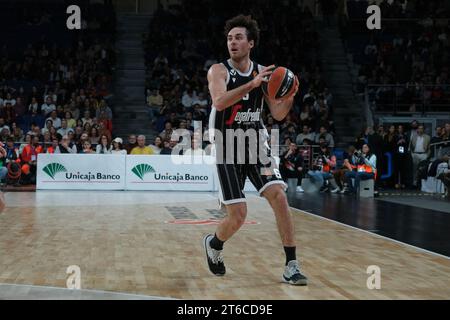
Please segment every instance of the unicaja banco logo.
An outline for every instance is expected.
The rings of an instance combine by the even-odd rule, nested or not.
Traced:
[[[67,169],[62,165],[58,163],[50,163],[43,168],[43,171],[54,180],[55,180],[55,175],[59,172],[67,172]]]
[[[146,173],[154,173],[155,171],[152,166],[151,166],[147,164],[139,164],[132,168],[132,172],[138,177],[142,180]]]

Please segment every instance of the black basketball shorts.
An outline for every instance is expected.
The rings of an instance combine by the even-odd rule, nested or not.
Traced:
[[[273,168],[268,167],[261,164],[216,164],[217,172],[219,180],[219,192],[220,200],[223,204],[227,205],[242,202],[246,202],[245,196],[243,192],[246,180],[248,178],[260,195],[270,186],[276,184],[284,185],[283,186],[286,191],[286,186],[277,167]]]

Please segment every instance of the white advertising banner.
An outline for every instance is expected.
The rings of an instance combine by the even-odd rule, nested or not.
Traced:
[[[126,156],[122,155],[78,154],[39,154],[37,162],[37,189],[60,189],[83,190],[125,190],[125,178]]]
[[[147,156],[143,155],[128,155],[126,162],[126,190],[159,190],[194,191],[212,191],[215,189],[214,182],[214,169],[213,160],[206,156],[202,159],[201,155],[192,157],[188,156],[154,155]]]

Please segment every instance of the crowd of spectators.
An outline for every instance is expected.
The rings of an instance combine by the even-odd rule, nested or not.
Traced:
[[[382,21],[381,30],[369,30],[365,27],[366,9],[369,1],[348,1],[347,3],[349,18],[354,20],[346,30],[346,42],[349,49],[354,55],[354,62],[360,65],[358,80],[361,93],[367,86],[370,99],[374,104],[376,110],[381,110],[405,112],[449,111],[450,97],[449,67],[450,57],[450,5],[448,1],[399,0],[381,1],[379,5],[382,13]]]
[[[4,32],[14,31],[16,38],[20,38],[20,42],[6,42],[2,45],[0,57],[0,139],[2,147],[0,179],[4,179],[11,164],[18,164],[25,176],[29,173],[30,178],[22,180],[32,182],[35,171],[37,154],[42,152],[79,153],[89,153],[92,147],[96,148],[107,139],[107,143],[111,142],[112,122],[112,111],[108,104],[108,99],[112,93],[111,89],[115,60],[115,53],[113,49],[115,17],[112,6],[97,4],[82,6],[82,30],[69,30],[64,26],[67,18],[65,5],[48,3],[37,6],[31,2],[23,6],[23,11],[15,12],[16,7],[6,8],[11,16],[18,15],[10,24],[6,18],[0,22]],[[50,29],[59,30],[55,33],[46,33]],[[54,27],[62,24],[60,29]]]

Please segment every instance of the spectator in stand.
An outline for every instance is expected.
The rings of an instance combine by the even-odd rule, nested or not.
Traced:
[[[341,190],[340,193],[344,193],[349,190],[348,189],[345,179],[345,173],[349,171],[353,171],[356,167],[356,159],[357,161],[355,154],[356,149],[353,145],[349,145],[343,156],[344,160],[341,168],[337,170],[333,173],[335,181]]]
[[[54,103],[53,102],[52,98],[50,96],[46,98],[45,103],[41,105],[41,111],[45,117],[49,117],[49,115],[52,111],[56,111],[56,107]]]
[[[100,135],[105,135],[107,136],[109,141],[111,141],[112,137],[111,131],[106,127],[104,122],[99,122],[98,127],[99,136]]]
[[[50,137],[56,137],[58,135],[57,130],[53,127],[51,127],[49,131],[50,135]],[[39,128],[38,125],[37,128]]]
[[[90,123],[89,124],[91,127],[94,123],[93,119],[91,118],[89,110],[85,110],[87,111],[84,111],[84,117],[81,119],[83,123],[83,127],[86,123]]]
[[[150,90],[147,90],[147,102],[149,117],[152,122],[155,122],[157,117],[160,115],[160,110],[163,105],[163,98],[157,89],[152,89],[150,95]]]
[[[394,168],[393,173],[395,181],[395,189],[404,189],[406,186],[408,177],[409,165],[410,162],[408,149],[409,145],[408,137],[402,124],[397,127],[396,146],[394,157]]]
[[[50,132],[50,130],[53,126],[53,120],[51,119],[47,119],[45,122],[45,128],[42,128],[41,133],[44,134],[47,132]]]
[[[165,125],[165,129],[158,135],[164,140],[170,140],[171,137],[173,132],[172,123],[173,122],[167,121],[166,121]]]
[[[306,104],[305,104],[303,109],[299,116],[300,120],[300,125],[306,125],[310,128],[313,122],[313,118],[310,109],[310,105]]]
[[[111,154],[118,154],[127,155],[127,151],[123,148],[123,141],[121,138],[117,137],[112,141],[112,145]]]
[[[319,144],[319,139],[320,137],[324,137],[327,144],[329,148],[334,148],[334,139],[332,135],[327,132],[327,128],[325,126],[321,126],[319,132],[319,134],[315,136],[315,143],[318,144]]]
[[[0,140],[2,141],[6,141],[7,138],[11,135],[10,130],[8,126],[4,126],[2,130],[0,132]]]
[[[410,145],[409,149],[411,153],[413,168],[413,186],[417,188],[417,173],[418,167],[420,162],[425,160],[429,158],[430,152],[430,140],[431,140],[430,136],[424,133],[424,125],[419,125],[417,129],[417,134],[413,136],[411,142],[410,140]]]
[[[11,130],[12,130],[11,134],[16,142],[21,142],[24,136],[22,129],[19,127],[17,125],[14,121],[11,126]]]
[[[156,136],[154,142],[151,146],[150,144],[150,147],[153,151],[154,154],[160,154],[160,152],[163,146],[162,139],[160,136]]]
[[[8,130],[10,129],[8,125],[5,123],[5,119],[2,117],[0,117],[0,131],[4,129],[2,128],[7,128]]]
[[[137,146],[132,149],[131,154],[134,155],[150,155],[154,154],[152,148],[149,148],[151,147],[145,145],[146,139],[144,135],[139,135],[137,138]]]
[[[91,144],[98,144],[99,142],[100,136],[99,131],[96,126],[94,126],[90,129],[89,140]]]
[[[204,116],[207,116],[208,108],[209,103],[204,93],[202,92],[201,91],[198,95],[197,99],[193,102],[194,108],[196,110],[202,113],[203,113]]]
[[[51,110],[50,117],[45,120],[52,120],[53,126],[54,127],[57,129],[59,129],[61,126],[61,120],[58,116],[57,118],[57,114],[56,110],[52,111]]]
[[[395,167],[395,163],[394,159],[397,147],[397,136],[396,132],[395,125],[390,125],[388,131],[384,136],[384,153],[390,153],[392,157],[392,165],[393,163],[392,173],[391,177],[386,180],[386,184],[388,188],[393,188],[395,184],[395,176],[393,173],[398,171]]]
[[[16,114],[14,109],[12,105],[8,101],[2,111],[2,116],[7,124],[10,124],[16,120]]]
[[[82,153],[83,148],[84,144],[84,142],[89,141],[89,135],[85,132],[83,132],[78,141],[76,145],[76,149],[78,153]]]
[[[38,154],[43,152],[43,148],[42,147],[39,143],[39,138],[35,135],[31,140],[31,144],[26,145],[20,155],[21,159],[21,164],[24,171],[28,171],[29,170],[31,179],[35,179],[36,174],[37,160],[37,156]]]
[[[40,108],[37,100],[34,96],[31,101],[31,102],[28,107],[28,111],[30,114],[33,113],[39,113],[41,112],[41,108]]]
[[[6,145],[4,145],[4,146],[6,153],[6,158],[5,162],[6,166],[9,162],[20,162],[19,150],[14,146],[14,139],[11,137],[9,137],[6,141]]]
[[[297,145],[302,145],[304,139],[308,139],[312,141],[316,140],[315,139],[315,134],[312,132],[310,132],[310,128],[309,126],[305,124],[303,127],[302,131],[298,136],[297,134],[296,141],[295,139]]]
[[[181,103],[182,103],[185,112],[188,111],[192,112],[193,110],[194,103],[196,102],[197,98],[197,96],[193,89],[190,88],[186,90],[186,91],[183,95]]]
[[[308,175],[314,183],[316,180],[320,186],[320,192],[325,192],[329,189],[328,184],[325,182],[329,180],[333,188],[331,192],[335,193],[339,191],[339,188],[334,180],[333,174],[332,174],[336,166],[336,156],[332,154],[330,149],[324,139],[320,140],[320,150],[318,155],[314,161],[312,169],[308,171]]]
[[[75,129],[76,125],[77,125],[76,121],[73,117],[72,113],[70,111],[66,111],[68,112],[65,112],[65,119],[67,122],[67,127],[70,128]]]
[[[375,179],[377,174],[377,165],[376,167],[377,158],[375,154],[371,153],[368,145],[364,144],[362,148],[361,152],[357,153],[356,170],[346,172],[345,177],[347,184],[349,188],[347,192],[354,195],[359,188],[360,180]],[[354,185],[352,185],[352,179],[354,179]]]
[[[301,186],[301,182],[303,175],[303,166],[304,160],[295,143],[291,143],[288,150],[281,156],[280,167],[280,172],[285,182],[291,179],[295,179],[295,183],[296,189],[295,191],[303,193],[304,191]]]
[[[95,154],[96,152],[92,150],[92,146],[90,142],[88,141],[90,140],[83,142],[83,148],[81,153],[86,154]]]
[[[73,130],[72,128],[68,128],[68,124],[66,119],[62,119],[61,122],[61,128],[57,130],[58,131],[56,132],[62,136],[67,135],[69,132],[73,132]]]
[[[46,153],[50,154],[54,154],[59,145],[59,142],[57,138],[55,136],[52,140],[51,145],[46,148]]]
[[[171,155],[172,151],[171,145],[170,141],[166,140],[163,140],[163,147],[160,152],[161,155]]]
[[[128,142],[125,147],[127,154],[131,154],[131,151],[137,146],[136,135],[133,134],[128,137]]]
[[[105,135],[101,135],[99,142],[96,147],[96,153],[99,154],[111,154],[112,147],[110,144],[108,137]]]
[[[184,155],[191,156],[204,156],[206,155],[205,150],[202,149],[202,146],[200,136],[198,133],[195,133],[191,138],[191,147],[185,151]]]
[[[69,137],[66,135],[64,135],[61,139],[60,143],[56,147],[54,153],[59,154],[76,154],[77,152],[77,150],[81,150],[81,148],[79,149],[77,149],[77,147],[74,143],[70,142]],[[56,139],[57,141],[57,138],[52,138],[52,142]]]

